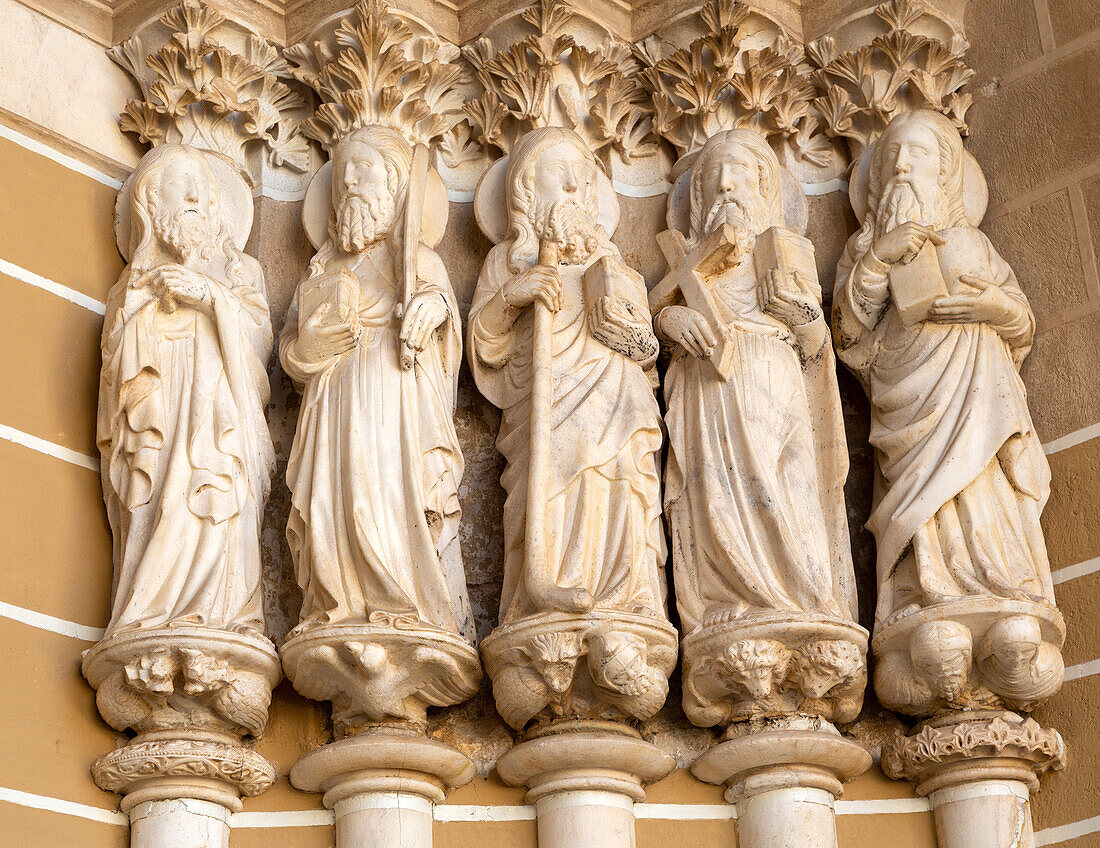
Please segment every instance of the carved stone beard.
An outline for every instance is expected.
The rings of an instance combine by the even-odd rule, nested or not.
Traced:
[[[154,211],[152,224],[156,238],[186,263],[194,256],[204,260],[210,258],[217,243],[218,230],[214,224],[207,216],[197,209],[184,207],[180,208],[161,208]]]
[[[905,223],[912,222],[936,229],[940,228],[942,201],[942,192],[937,188],[933,197],[928,197],[929,192],[922,183],[913,184],[906,177],[894,177],[883,189],[876,213],[876,235],[881,236]]]
[[[392,193],[384,186],[370,186],[369,193],[361,192],[344,196],[336,213],[336,232],[338,243],[345,253],[360,253],[389,234],[395,222],[396,204]]]
[[[566,198],[561,198],[550,204],[540,203],[537,199],[533,220],[537,236],[540,240],[554,242],[559,246],[559,261],[568,265],[584,264],[599,245],[596,222],[593,215],[576,201]]]
[[[731,225],[736,233],[735,249],[723,265],[723,269],[736,266],[744,256],[750,252],[754,246],[756,236],[765,229],[765,210],[762,202],[754,197],[751,203],[746,203],[736,197],[726,196],[720,198],[713,203],[706,217],[702,235],[704,238],[723,224]]]

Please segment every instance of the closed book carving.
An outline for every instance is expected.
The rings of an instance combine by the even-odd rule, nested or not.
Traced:
[[[923,247],[909,263],[892,265],[888,277],[891,296],[904,324],[910,326],[926,320],[933,304],[937,299],[948,296],[948,290],[942,274],[935,246],[931,241],[925,241]]]

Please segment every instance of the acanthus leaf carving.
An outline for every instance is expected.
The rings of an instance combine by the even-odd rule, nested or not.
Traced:
[[[310,154],[307,140],[299,133],[298,120],[305,105],[302,97],[287,84],[291,79],[286,65],[274,45],[232,23],[199,0],[186,0],[153,23],[108,52],[112,59],[132,74],[141,86],[145,100],[129,100],[120,118],[120,127],[153,147],[163,143],[180,143],[212,150],[231,158],[241,170],[255,178],[263,166],[253,158],[253,149],[259,149],[269,165],[303,173],[309,169]]]
[[[926,5],[918,0],[890,0],[876,8],[875,14],[888,30],[857,50],[838,54],[834,38],[826,36],[806,45],[806,54],[816,68],[813,78],[820,92],[813,102],[823,115],[827,136],[847,139],[853,163],[879,137],[889,122],[899,114],[917,109],[932,109],[948,117],[964,137],[968,132],[965,116],[973,98],[960,90],[974,76],[961,57],[969,45],[959,37],[953,38],[951,44],[914,32],[913,28],[926,13]]]
[[[624,163],[656,154],[658,148],[651,130],[653,107],[645,90],[635,79],[642,66],[629,45],[606,33],[598,44],[582,44],[578,36],[566,31],[579,23],[576,11],[563,0],[540,0],[520,15],[531,32],[499,50],[484,36],[461,48],[464,57],[471,66],[483,92],[463,105],[475,139],[491,151],[508,155],[522,134],[539,127],[557,126],[573,130],[603,159],[615,151]]]

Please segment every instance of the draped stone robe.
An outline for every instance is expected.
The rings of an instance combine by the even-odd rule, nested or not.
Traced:
[[[114,593],[108,636],[133,629],[177,625],[199,625],[263,635],[259,528],[275,459],[263,411],[270,393],[266,365],[272,346],[271,324],[259,264],[244,255],[236,279],[226,273],[224,258],[195,269],[208,276],[209,313],[179,302],[171,313],[159,306],[144,275],[129,266],[109,294],[104,325],[97,439],[102,458],[103,490],[114,539]]]
[[[880,621],[907,607],[972,595],[1053,601],[1048,560],[1038,518],[1049,494],[1050,472],[1027,407],[1026,391],[1017,369],[1032,345],[1035,319],[1012,271],[980,230],[963,225],[940,232],[947,243],[936,250],[949,293],[976,293],[958,278],[968,274],[993,283],[1024,308],[1021,317],[1011,325],[918,323],[907,328],[889,298],[887,276],[876,273],[856,247],[858,234],[851,239],[838,267],[833,329],[840,357],[862,381],[872,404],[870,442],[875,448],[881,478],[869,527],[877,538],[880,592],[877,617]]]
[[[800,351],[797,339],[786,326],[759,309],[754,259],[751,254],[710,283],[724,324],[730,329],[735,352],[732,378],[724,382],[710,363],[677,347],[664,380],[670,446],[665,475],[665,504],[671,527],[677,605],[686,634],[703,624],[759,612],[818,612],[852,620],[855,615],[854,581],[843,495],[848,463],[833,354],[826,340],[817,350]]]
[[[602,255],[598,250],[585,266],[559,266],[562,282],[562,307],[554,316],[551,458],[546,512],[549,568],[556,586],[587,589],[595,599],[595,608],[631,612],[664,618],[664,536],[661,524],[658,455],[662,441],[659,410],[647,375],[638,363],[603,345],[591,333],[581,274]],[[480,313],[512,276],[508,266],[508,242],[490,251],[476,289],[467,329],[471,368],[480,391],[504,413],[496,444],[508,462],[501,481],[507,493],[504,511],[505,557],[500,619],[503,624],[539,612],[527,593],[523,577],[527,480],[530,457],[531,376],[533,308],[524,309],[509,331],[497,336],[481,323]],[[644,281],[615,255],[613,259],[634,284],[633,301],[640,314],[647,314]]]
[[[296,294],[279,341],[282,365],[304,394],[286,476],[293,502],[286,532],[304,599],[297,633],[321,624],[362,621],[399,626],[431,625],[458,633],[456,613],[465,600],[464,581],[456,537],[460,515],[458,488],[464,468],[453,420],[461,349],[459,310],[439,255],[420,245],[418,292],[438,294],[447,304],[447,319],[432,335],[410,371],[400,369],[400,320],[394,312],[402,291],[395,273],[395,254],[388,242],[379,242],[360,257],[350,257],[345,264],[359,282],[358,314],[363,330],[355,349],[319,364],[303,361],[298,352],[298,303]]]

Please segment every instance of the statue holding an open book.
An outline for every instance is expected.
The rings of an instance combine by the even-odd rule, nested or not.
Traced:
[[[981,172],[950,120],[935,111],[919,110],[897,116],[852,174],[852,200],[863,226],[849,241],[838,268],[833,309],[834,333],[839,356],[862,382],[871,402],[871,440],[882,482],[868,526],[876,536],[879,584],[875,645],[883,659],[876,672],[876,688],[884,705],[918,715],[978,703],[1028,708],[1056,690],[1062,677],[1059,663],[1036,660],[1017,675],[1020,685],[986,673],[981,682],[995,694],[969,686],[955,687],[950,695],[936,696],[938,671],[924,669],[915,647],[942,618],[967,638],[969,653],[999,656],[1026,642],[1031,656],[1043,658],[1060,647],[1064,630],[1055,608],[1040,515],[1049,493],[1050,473],[1029,412],[1019,366],[1033,344],[1035,318],[1012,270],[978,227],[988,198]],[[1018,617],[1031,642],[1002,634],[992,625],[1008,616]]]
[[[848,463],[835,366],[810,242],[795,232],[799,191],[763,137],[751,129],[718,133],[705,144],[669,199],[669,229],[659,237],[671,270],[649,295],[658,334],[676,346],[664,381],[670,447],[665,476],[665,503],[672,536],[677,604],[684,627],[685,710],[698,725],[726,724],[749,716],[812,713],[830,720],[850,721],[859,711],[865,677],[866,632],[856,625],[854,581],[843,492]],[[794,200],[784,217],[784,177]]]

